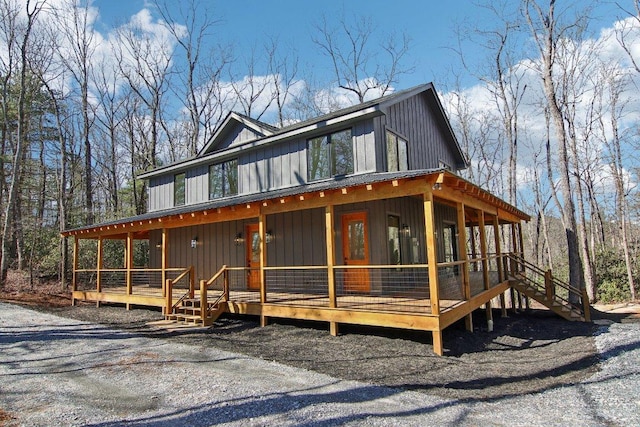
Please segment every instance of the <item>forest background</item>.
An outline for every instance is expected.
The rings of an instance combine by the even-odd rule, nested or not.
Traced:
[[[99,0],[0,0],[0,269],[0,291],[6,283],[8,270],[22,272],[34,287],[42,280],[59,280],[63,290],[68,286],[69,243],[59,235],[62,230],[143,213],[147,206],[147,183],[136,178],[140,173],[196,154],[232,109],[279,127],[408,87],[412,75],[423,79],[430,52],[417,48],[411,33],[393,21],[378,22],[355,2],[328,5],[326,12],[299,17],[310,30],[290,40],[279,34],[261,34],[248,46],[240,46],[223,30],[226,20],[213,1],[151,1],[106,28]],[[455,61],[419,83],[434,80],[459,142],[472,164],[462,175],[532,215],[532,221],[525,225],[526,257],[579,287],[585,287],[592,301],[636,301],[640,248],[637,149],[640,142],[640,0],[605,2],[523,0],[465,3],[467,18],[448,23],[446,53]],[[407,16],[416,13],[409,1],[397,2]],[[602,16],[616,17],[603,26]]]

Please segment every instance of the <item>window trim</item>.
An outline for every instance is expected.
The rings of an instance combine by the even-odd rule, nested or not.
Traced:
[[[207,179],[208,177],[208,200],[214,200],[226,197],[230,197],[235,196],[239,194],[239,165],[238,158],[231,158],[225,160],[210,164],[208,168]],[[222,168],[221,176],[222,178],[222,186],[221,184],[222,195],[218,196],[212,194],[212,172],[214,167],[221,166]],[[227,187],[227,178],[228,164],[235,162],[235,187],[236,185],[235,192],[226,192],[225,190]]]
[[[385,127],[384,140],[387,170],[389,172],[393,172],[410,170],[409,159],[410,159],[409,150],[409,139],[397,132]],[[397,165],[397,170],[392,170],[391,168],[389,144],[389,135],[393,136],[395,140],[393,143],[395,147],[395,161]],[[400,153],[400,141],[402,141],[404,145],[405,158],[401,160]]]
[[[349,127],[334,131],[317,135],[306,139],[307,182],[316,182],[333,178],[347,176],[355,173],[355,165],[354,140],[353,127]],[[323,148],[328,151],[327,155],[329,168],[328,175],[312,178],[311,175],[311,152],[310,147],[311,141],[324,139],[325,137],[328,142],[324,143],[327,147]],[[349,131],[350,137],[350,170],[344,173],[341,170],[338,174],[336,170],[337,161],[335,146],[332,136],[338,134]]]
[[[173,206],[182,206],[186,205],[186,172],[180,172],[173,175]],[[178,197],[178,183],[181,182],[181,186],[182,190],[181,199],[179,202]]]

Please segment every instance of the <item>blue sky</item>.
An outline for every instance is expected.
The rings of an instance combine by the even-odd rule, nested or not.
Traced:
[[[300,69],[311,69],[319,75],[328,72],[328,60],[318,56],[318,48],[310,41],[314,31],[314,25],[323,13],[329,20],[338,17],[344,12],[346,17],[364,14],[371,18],[378,29],[384,32],[405,32],[412,40],[409,62],[415,67],[413,73],[403,76],[398,85],[400,89],[431,81],[440,82],[447,79],[451,69],[460,69],[459,58],[450,48],[456,45],[455,28],[473,25],[491,25],[494,19],[491,13],[467,0],[436,1],[432,0],[372,0],[362,1],[248,0],[218,1],[202,0],[220,23],[216,27],[216,41],[233,43],[238,52],[247,52],[253,46],[261,46],[262,40],[269,37],[277,37],[281,45],[295,47],[300,57]],[[95,0],[93,4],[100,12],[100,20],[96,27],[107,33],[112,27],[127,21],[129,17],[151,4],[145,0]],[[614,2],[598,1],[592,15],[596,22],[596,28],[610,26],[620,14]],[[462,73],[464,85],[473,85],[476,81],[467,73]],[[467,50],[466,54],[473,60],[473,50]]]

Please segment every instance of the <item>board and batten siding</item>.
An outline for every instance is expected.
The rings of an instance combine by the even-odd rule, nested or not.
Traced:
[[[174,200],[174,174],[164,175],[151,178],[149,181],[148,194],[148,211],[155,211],[169,208],[173,206]]]
[[[379,118],[376,124],[376,133],[378,137],[378,149],[382,153],[386,153],[386,147],[385,128],[407,139],[408,143],[409,169],[432,169],[440,167],[440,162],[444,162],[455,173],[457,164],[453,146],[447,140],[445,131],[438,122],[434,110],[437,106],[431,105],[428,100],[426,94],[421,93],[393,105],[388,108],[385,115]],[[386,170],[386,154],[380,157],[380,170]]]
[[[251,129],[241,124],[234,128],[225,135],[223,137],[217,145],[209,150],[209,152],[213,151],[217,151],[243,144],[243,143],[251,141],[263,136],[262,134]]]

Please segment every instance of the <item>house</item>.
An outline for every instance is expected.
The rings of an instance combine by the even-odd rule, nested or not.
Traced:
[[[109,302],[163,307],[168,319],[211,324],[222,312],[259,315],[264,326],[270,317],[304,319],[327,322],[333,335],[341,323],[395,327],[432,332],[435,353],[443,354],[442,329],[464,318],[468,329],[473,330],[471,313],[484,305],[491,325],[491,301],[498,296],[504,312],[505,293],[511,289],[539,299],[536,281],[526,282],[522,273],[530,266],[523,258],[522,221],[528,221],[530,216],[456,174],[468,165],[432,84],[425,84],[279,129],[237,113],[230,113],[210,140],[196,156],[140,175],[149,182],[149,208],[146,214],[66,231],[62,235],[74,238],[73,300]],[[550,304],[560,298],[550,291],[561,285],[548,276],[543,291]],[[107,260],[103,253],[114,251],[122,256]],[[557,313],[568,309],[562,299]],[[569,306],[572,317],[582,316]]]

